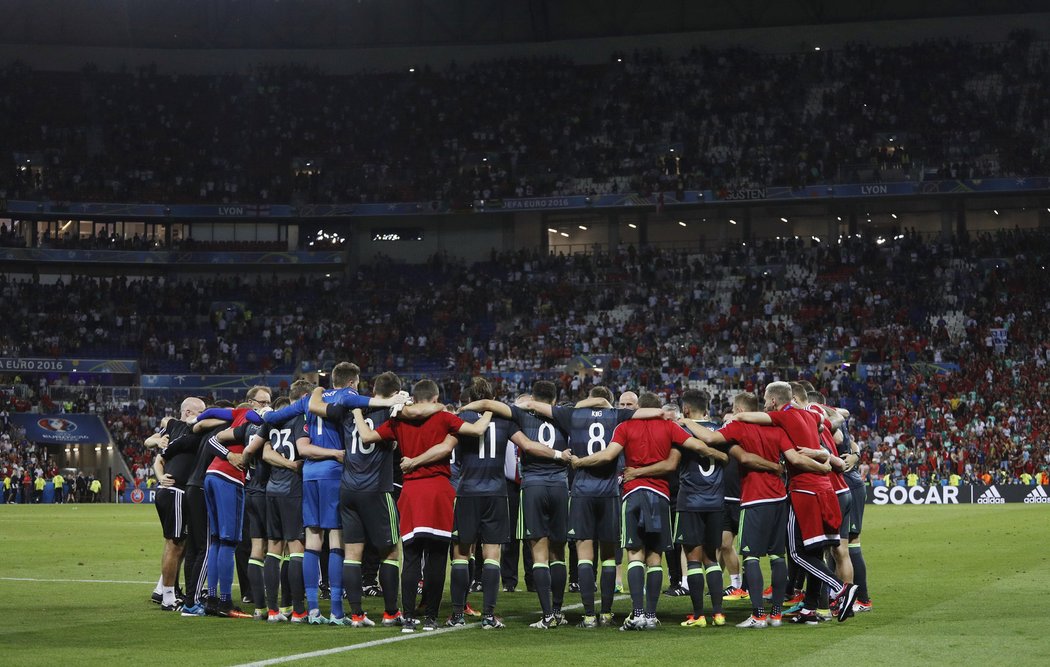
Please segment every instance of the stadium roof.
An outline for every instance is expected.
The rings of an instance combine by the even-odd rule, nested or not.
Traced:
[[[941,17],[1024,13],[1045,10],[1045,3],[1038,0],[859,0],[835,2],[830,0],[571,0],[177,0],[0,0],[5,21],[0,22],[0,44],[55,45],[137,48],[206,49],[324,49],[372,46],[540,42],[579,38]]]

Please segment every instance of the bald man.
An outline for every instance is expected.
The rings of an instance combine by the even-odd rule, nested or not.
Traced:
[[[193,419],[206,408],[201,398],[189,397],[181,403],[179,420],[164,418],[161,431],[147,439],[145,446],[161,449],[154,462],[154,472],[159,483],[155,497],[155,507],[159,517],[165,541],[164,545],[159,590],[155,590],[151,600],[160,603],[163,611],[175,611],[180,607],[176,597],[176,584],[179,566],[183,556],[187,526],[183,520],[185,485],[195,463],[196,447],[185,444],[170,446],[171,437],[183,431],[187,421]],[[179,423],[183,427],[176,428]]]
[[[625,409],[634,410],[638,409],[638,395],[632,391],[626,391],[620,395],[617,407],[620,409]]]

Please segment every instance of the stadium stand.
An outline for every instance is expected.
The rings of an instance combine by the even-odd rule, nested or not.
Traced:
[[[932,40],[896,48],[851,45],[842,49],[771,55],[741,49],[695,50],[678,58],[651,51],[612,55],[606,65],[581,65],[553,56],[404,72],[336,76],[299,66],[258,67],[246,75],[174,75],[151,68],[107,73],[89,66],[78,72],[35,71],[20,63],[0,69],[0,88],[23,91],[0,99],[0,152],[16,156],[0,174],[0,198],[79,201],[356,203],[441,200],[461,205],[480,198],[668,190],[1026,175],[1050,172],[1047,98],[1050,75],[1048,45],[1023,32],[1000,44]],[[52,104],[73,93],[76,104]]]

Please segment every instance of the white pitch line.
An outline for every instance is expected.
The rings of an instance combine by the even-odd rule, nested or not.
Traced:
[[[121,584],[150,585],[155,585],[156,581],[105,580],[91,579],[83,579],[33,578],[11,577],[0,577],[0,580],[7,581],[39,582],[50,583],[98,583]]]
[[[356,644],[285,656],[242,664],[234,667],[263,667],[295,661],[325,656],[399,642],[433,636],[466,629],[479,627],[480,623],[476,622],[463,626],[447,627],[428,632],[417,631],[416,633],[398,635]],[[583,605],[579,603],[563,607],[563,611],[580,609]],[[628,599],[630,595],[619,595],[614,597],[614,600]],[[506,619],[509,620],[521,618],[521,615]]]

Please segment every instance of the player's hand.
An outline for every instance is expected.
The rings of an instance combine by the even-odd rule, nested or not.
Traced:
[[[562,460],[566,465],[570,465],[578,458],[571,451],[565,450],[562,455]]]
[[[820,465],[824,473],[828,473],[832,470],[832,466],[828,462],[824,462],[820,464]]]
[[[410,397],[407,391],[401,390],[392,396],[390,400],[394,401],[394,405],[403,405],[409,401]]]
[[[531,395],[523,394],[515,399],[514,405],[522,409],[526,409],[528,405],[531,400]]]
[[[345,454],[345,450],[339,449],[341,450],[335,450],[335,460],[342,464],[344,461]]]
[[[638,476],[635,468],[628,467],[623,470],[623,481],[630,481],[637,478]]]
[[[735,414],[731,413],[727,413],[727,414],[723,416],[723,422],[729,422],[737,420]]]
[[[227,456],[227,461],[236,468],[240,470],[245,470],[244,462],[243,454],[237,453],[229,453]]]
[[[414,471],[415,467],[413,459],[409,458],[403,458],[400,463],[400,468],[403,473],[408,473]]]
[[[174,477],[169,474],[165,473],[159,480],[159,485],[163,487],[171,487],[175,485],[176,481]]]
[[[581,464],[582,458],[576,457],[572,457],[570,461],[571,461],[572,468],[577,469],[581,467]]]

